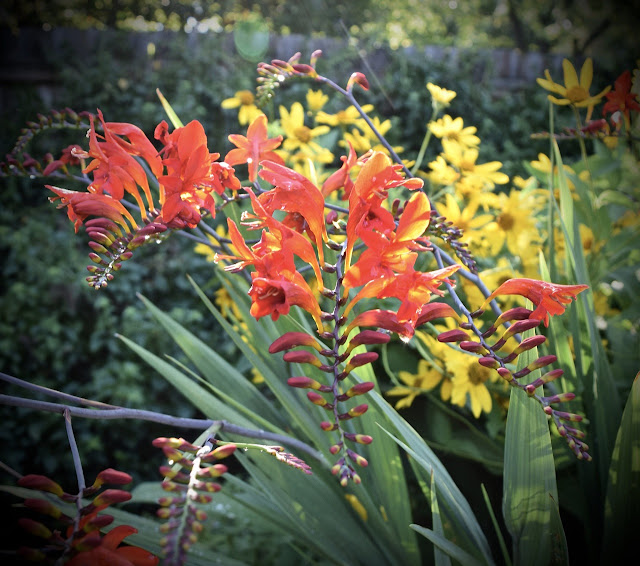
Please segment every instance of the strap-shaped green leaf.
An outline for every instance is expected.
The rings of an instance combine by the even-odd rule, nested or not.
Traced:
[[[554,464],[549,427],[546,416],[539,404],[532,399],[521,389],[513,387],[511,393],[506,427],[503,492],[503,513],[506,525],[512,537],[513,561],[516,566],[537,566],[541,564],[566,564],[566,541],[561,522],[554,520],[555,506],[558,499]],[[521,353],[518,359],[518,368],[522,368],[538,357],[537,348]],[[538,376],[539,370],[529,375],[532,379]],[[533,335],[533,331],[527,331],[523,336]]]
[[[640,372],[635,378],[624,410],[611,461],[605,504],[604,531],[601,563],[623,564],[629,552],[637,543],[637,529],[640,522]]]

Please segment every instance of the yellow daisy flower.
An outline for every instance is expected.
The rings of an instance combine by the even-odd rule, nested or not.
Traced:
[[[281,125],[285,133],[285,139],[283,143],[283,148],[288,151],[301,150],[310,154],[314,154],[321,153],[324,148],[314,141],[314,138],[330,132],[329,126],[321,126],[311,129],[304,124],[304,110],[301,102],[294,102],[289,112],[284,106],[280,106]]]
[[[474,177],[483,181],[484,185],[490,188],[495,187],[495,184],[506,184],[509,180],[507,175],[497,170],[502,167],[502,163],[498,161],[494,161],[483,164],[476,164],[479,153],[476,148],[468,148],[452,140],[442,139],[443,150],[443,156],[448,162],[459,170],[462,176]]]
[[[318,90],[316,91],[309,89],[306,94],[307,109],[314,114],[320,111],[329,100],[329,96],[322,92],[322,90]]]
[[[495,220],[484,227],[485,236],[491,244],[491,251],[494,255],[499,253],[505,243],[510,253],[516,257],[536,252],[530,247],[537,248],[541,240],[540,234],[536,224],[535,214],[541,203],[531,194],[513,188],[507,196],[504,192],[496,196],[498,201],[496,208],[500,211]]]
[[[429,163],[429,166],[431,170],[428,174],[428,177],[431,182],[435,184],[448,186],[454,183],[460,179],[460,173],[450,166],[441,155],[438,155],[435,160]]]
[[[387,396],[398,396],[403,397],[395,405],[396,409],[410,407],[416,397],[421,394],[435,388],[440,382],[442,378],[442,373],[433,367],[430,363],[425,360],[420,360],[418,364],[416,375],[406,371],[399,371],[398,376],[407,386],[397,386],[386,392]]]
[[[489,413],[492,407],[492,397],[485,383],[497,380],[497,375],[492,369],[481,366],[477,361],[476,357],[450,348],[446,360],[447,370],[453,374],[451,402],[456,405],[463,406],[467,403],[467,399],[470,404],[472,413],[475,418],[479,418],[482,412]]]
[[[445,89],[434,84],[429,81],[426,86],[432,98],[433,104],[438,106],[442,108],[448,107],[450,103],[457,95],[457,93],[453,91]]]
[[[246,125],[252,123],[255,118],[263,114],[263,112],[254,104],[255,98],[252,92],[248,90],[243,90],[235,93],[234,97],[223,100],[221,103],[222,108],[227,109],[239,108],[238,115],[238,120],[240,125]]]
[[[579,81],[576,70],[568,59],[564,59],[562,64],[564,75],[564,86],[554,82],[551,78],[549,70],[545,70],[545,79],[538,78],[537,83],[545,89],[563,98],[558,98],[548,94],[548,99],[556,105],[572,105],[576,107],[586,107],[593,106],[601,101],[605,94],[611,89],[610,84],[597,95],[591,96],[589,92],[593,77],[593,63],[591,58],[587,58],[581,68]]]
[[[477,128],[472,126],[464,127],[463,119],[460,117],[453,119],[450,115],[446,114],[441,118],[428,124],[428,128],[436,137],[455,141],[467,147],[474,147],[480,144],[480,139],[475,135]]]
[[[320,111],[316,116],[316,122],[333,127],[345,127],[351,125],[356,125],[359,127],[365,123],[355,106],[350,106],[344,110],[341,110],[334,114],[330,114]],[[363,111],[368,114],[370,112],[375,108],[371,103],[362,107]]]
[[[489,214],[476,214],[480,203],[479,199],[474,199],[461,209],[453,195],[447,193],[445,196],[445,203],[436,203],[436,208],[439,214],[443,215],[457,227],[464,231],[460,241],[466,242],[472,245],[479,243],[483,236],[482,231],[487,224],[494,218]]]

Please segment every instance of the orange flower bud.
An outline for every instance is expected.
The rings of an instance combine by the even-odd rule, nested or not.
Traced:
[[[291,349],[298,346],[310,346],[319,351],[321,350],[320,344],[316,341],[314,337],[304,332],[287,332],[272,343],[268,351],[272,354],[282,351]]]

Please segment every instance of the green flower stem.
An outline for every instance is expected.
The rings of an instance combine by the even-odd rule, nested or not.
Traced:
[[[424,158],[425,153],[431,138],[432,134],[431,130],[430,130],[427,125],[427,129],[415,163],[411,170],[412,175],[416,175],[421,165]]]
[[[432,132],[428,126],[428,124],[436,119],[438,115],[440,110],[440,106],[436,104],[437,105],[432,106],[432,112],[427,124],[426,132],[424,137],[415,163],[411,170],[411,173],[414,177],[416,175],[421,165],[429,143],[432,136]]]
[[[579,134],[577,137],[580,148],[582,159],[584,163],[589,176],[588,181],[590,189],[591,194],[593,194],[593,184],[591,171],[589,163],[587,157],[586,145],[583,136]],[[579,112],[578,108],[572,105],[573,110],[576,122],[578,132],[582,132],[582,123]]]

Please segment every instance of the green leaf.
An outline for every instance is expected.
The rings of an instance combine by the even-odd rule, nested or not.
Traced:
[[[418,525],[412,524],[411,528],[426,538],[442,551],[461,564],[468,566],[482,566],[482,563],[456,545],[439,534],[430,529]]]
[[[635,547],[637,539],[637,528],[640,523],[640,372],[635,378],[624,410],[612,457],[606,493],[602,558],[601,563],[621,564],[625,562],[630,548]]]
[[[448,534],[451,538],[455,537],[462,549],[474,556],[484,564],[494,564],[489,545],[479,524],[469,504],[464,496],[450,476],[446,468],[432,451],[419,434],[382,398],[371,392],[370,397],[385,413],[397,436],[388,431],[379,425],[396,443],[405,450],[410,457],[410,462],[419,481],[428,491],[433,472],[439,496],[438,504],[440,512],[443,518],[443,523],[449,525]],[[428,492],[424,495],[430,496]]]
[[[154,317],[166,330],[198,369],[205,379],[211,383],[222,397],[223,392],[233,391],[236,398],[244,407],[244,414],[250,418],[253,413],[272,423],[283,424],[279,414],[250,381],[223,358],[198,338],[175,321],[168,315],[156,307],[143,296],[139,296]]]
[[[162,105],[170,120],[174,128],[178,128],[183,127],[183,124],[175,112],[170,104],[163,95],[159,89],[156,89],[156,93],[160,100]]]
[[[183,395],[197,408],[209,418],[215,420],[228,420],[240,426],[252,427],[254,423],[218,399],[208,391],[167,362],[123,336],[117,335],[122,341],[152,367],[156,370]]]
[[[562,524],[552,520],[553,509],[558,498],[549,426],[545,414],[539,404],[518,387],[512,387],[506,426],[503,493],[503,513],[506,525],[512,537],[514,563],[518,566],[536,566],[540,564],[564,564],[563,555],[556,547],[559,543],[566,555],[566,543]],[[519,369],[537,359],[537,347],[521,354],[518,359]],[[540,369],[526,377],[532,380],[540,373]],[[535,334],[530,331],[523,334],[523,338]]]
[[[445,538],[443,526],[438,504],[436,482],[435,484],[434,475],[432,472],[430,489],[431,493],[431,508],[433,528],[434,533],[439,536]],[[434,545],[434,556],[435,566],[451,566],[451,561],[448,555],[436,545]]]

